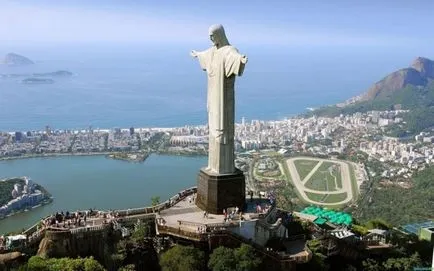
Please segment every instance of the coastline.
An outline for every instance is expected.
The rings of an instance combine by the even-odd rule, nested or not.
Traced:
[[[42,207],[51,204],[54,200],[54,198],[53,197],[49,197],[48,199],[34,206],[30,206],[23,209],[20,209],[7,214],[8,215],[2,216],[0,216],[0,221],[6,219],[15,215],[29,211],[31,211],[40,207]]]
[[[0,161],[13,160],[23,159],[38,158],[43,158],[47,157],[47,158],[51,157],[66,156],[89,156],[108,155],[113,153],[115,152],[90,152],[88,153],[60,153],[40,154],[35,154],[19,156],[6,157],[2,157],[1,156]]]
[[[116,154],[118,152],[88,152],[86,153],[59,153],[39,154],[35,154],[19,156],[6,157],[2,157],[1,156],[0,161],[15,160],[21,159],[42,158],[56,157],[67,156],[106,156],[111,159],[118,160],[131,161],[129,160],[125,159],[120,159],[108,157],[110,155]],[[148,156],[152,154],[170,155],[179,156],[190,156],[188,157],[197,156],[206,156],[207,154],[186,152],[186,153],[179,152],[161,151],[154,151],[156,152],[152,152],[148,153]]]

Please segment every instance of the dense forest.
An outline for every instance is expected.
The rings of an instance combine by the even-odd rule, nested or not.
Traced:
[[[18,183],[22,185],[24,185],[25,184],[23,179],[15,178],[14,179],[10,179],[3,181],[0,182],[0,206],[2,206],[9,202],[9,201],[13,199],[12,194],[13,193],[11,193],[14,188],[14,184]]]
[[[414,184],[412,188],[407,189],[396,186],[386,187],[381,187],[378,183],[374,183],[370,200],[359,206],[360,220],[368,220],[377,218],[381,218],[394,225],[399,225],[434,219],[434,167],[428,167],[428,168],[415,174],[413,178]]]

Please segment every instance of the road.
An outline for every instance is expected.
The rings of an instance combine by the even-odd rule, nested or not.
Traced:
[[[347,204],[352,201],[353,197],[353,192],[351,183],[351,179],[349,165],[345,162],[337,160],[323,159],[319,158],[305,157],[297,157],[295,158],[291,158],[286,161],[290,174],[291,174],[292,182],[303,199],[305,201],[317,205],[330,206],[334,205]],[[323,162],[331,162],[340,165],[341,169],[342,187],[335,191],[319,191],[310,189],[305,187],[304,185],[311,177],[315,173],[319,167]],[[347,197],[343,200],[339,202],[329,203],[321,202],[317,202],[312,200],[308,198],[306,192],[310,192],[318,194],[334,194],[347,193]],[[297,160],[303,160],[320,161],[305,178],[301,180],[295,165],[293,162]]]

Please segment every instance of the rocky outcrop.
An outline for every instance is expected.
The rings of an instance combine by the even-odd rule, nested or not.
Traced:
[[[386,98],[392,96],[395,92],[404,88],[408,85],[416,86],[420,86],[424,87],[428,84],[430,80],[434,79],[434,61],[422,57],[418,57],[412,63],[411,67],[407,68],[401,69],[390,74],[383,79],[373,85],[366,93],[362,95],[358,101],[373,101],[371,100]]]
[[[413,61],[412,68],[413,68],[418,71],[421,75],[423,77],[434,79],[434,61],[422,57],[418,57]]]
[[[98,260],[102,262],[104,261],[105,253],[113,243],[112,241],[113,231],[111,227],[106,227],[105,229],[96,231],[83,231],[75,233],[71,233],[70,231],[46,231],[44,238],[40,242],[37,255],[44,258],[79,257],[93,256]]]
[[[20,252],[10,252],[8,253],[0,254],[0,270],[8,270],[11,268],[15,268],[17,267],[24,262],[25,262],[25,258],[23,254]]]
[[[362,100],[373,100],[376,98],[383,98],[391,96],[394,92],[403,88],[408,85],[420,86],[424,86],[427,82],[426,78],[422,76],[420,72],[413,68],[405,68],[392,73],[386,77],[382,80],[374,84],[363,97]]]
[[[2,62],[2,64],[13,65],[26,65],[33,64],[35,63],[28,58],[14,53],[8,53]]]

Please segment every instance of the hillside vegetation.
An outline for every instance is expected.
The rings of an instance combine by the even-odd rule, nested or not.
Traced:
[[[12,194],[13,193],[11,193],[14,188],[14,184],[18,183],[22,185],[24,185],[24,180],[16,178],[14,179],[10,179],[3,181],[0,182],[0,206],[2,206],[7,203],[11,200],[13,199]]]
[[[380,187],[378,183],[374,183],[374,188],[370,197],[372,198],[371,202],[359,206],[360,217],[357,217],[363,221],[379,218],[383,219],[395,225],[399,225],[434,219],[434,186],[432,185],[434,182],[434,167],[428,167],[428,168],[417,173],[413,179],[414,185],[411,189],[406,189],[399,187],[389,187],[386,189]]]
[[[321,116],[337,116],[341,114],[352,114],[358,112],[365,112],[375,110],[384,110],[405,109],[411,111],[402,115],[404,123],[398,125],[392,126],[390,132],[392,136],[403,136],[412,135],[434,126],[434,61],[424,58],[418,58],[413,62],[412,67],[399,70],[392,73],[373,85],[368,91],[356,99],[354,98],[357,102],[344,106],[329,106],[321,108],[309,113]]]

